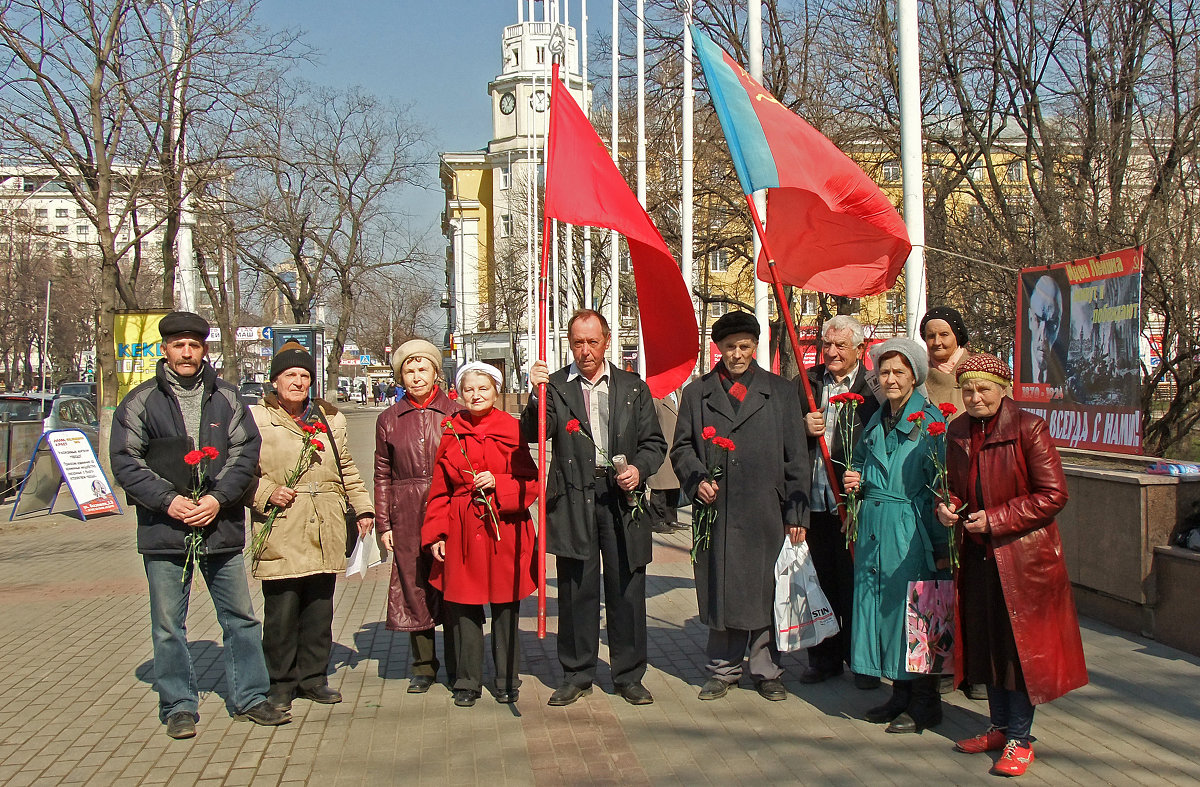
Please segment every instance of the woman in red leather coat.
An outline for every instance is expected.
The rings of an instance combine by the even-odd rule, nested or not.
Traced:
[[[979,353],[958,366],[957,378],[968,417],[952,421],[947,431],[947,462],[955,514],[944,503],[938,506],[939,520],[954,528],[960,559],[957,581],[958,598],[957,681],[987,684],[991,724],[984,733],[957,743],[957,750],[969,753],[1004,750],[991,772],[1008,776],[1021,775],[1033,760],[1031,729],[1035,707],[1088,683],[1077,617],[1055,517],[1068,501],[1061,461],[1044,420],[1019,408],[1006,392],[1012,381],[1012,371],[996,357]]]
[[[445,433],[439,445],[422,533],[422,543],[429,548],[435,561],[429,582],[443,593],[447,634],[457,656],[453,693],[455,706],[472,707],[482,691],[484,604],[490,605],[493,662],[495,666],[494,698],[501,703],[517,702],[519,684],[519,602],[537,588],[533,568],[535,532],[529,509],[539,494],[538,473],[526,444],[520,437],[518,420],[494,407],[503,378],[495,366],[473,361],[459,368],[455,385],[466,410],[443,420]]]
[[[394,555],[388,598],[386,629],[409,633],[412,664],[408,693],[425,693],[436,680],[439,664],[436,657],[434,631],[441,619],[441,594],[427,582],[433,559],[421,549],[420,534],[438,445],[442,437],[441,420],[462,409],[436,383],[441,371],[441,351],[429,342],[415,338],[399,346],[392,357],[393,368],[405,391],[404,397],[381,413],[377,421],[374,478],[376,525],[386,546]],[[442,644],[448,674],[453,683],[454,650],[448,640]]]

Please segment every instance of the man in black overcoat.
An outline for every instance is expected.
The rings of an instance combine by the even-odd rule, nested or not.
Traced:
[[[557,645],[565,679],[549,700],[549,706],[569,705],[592,690],[599,647],[600,589],[603,580],[611,670],[615,691],[633,705],[651,704],[653,697],[642,684],[646,668],[646,568],[652,557],[652,528],[645,513],[635,519],[629,497],[659,468],[667,451],[648,385],[635,375],[616,368],[605,359],[611,332],[602,314],[586,309],[571,317],[567,333],[574,363],[550,375],[544,361],[534,362],[529,379],[535,390],[521,416],[522,435],[531,443],[538,438],[538,384],[546,382],[547,434],[553,445],[546,492],[547,550],[556,556],[559,609]],[[609,465],[611,458],[623,455],[629,466],[619,474]]]
[[[850,438],[851,450],[861,435],[863,427],[880,405],[871,385],[873,381],[862,362],[866,350],[863,326],[849,315],[837,315],[824,323],[821,338],[822,363],[809,368],[807,372],[811,388],[819,409],[811,410],[799,377],[796,383],[803,412],[812,467],[811,514],[807,539],[815,571],[839,625],[839,633],[808,649],[809,668],[800,676],[801,683],[818,683],[842,674],[850,659],[850,637],[853,602],[853,561],[845,539],[836,500],[828,481],[825,464],[818,443],[818,436],[824,433],[839,479],[850,459],[845,455],[842,427],[846,417],[839,419],[837,413],[844,405],[829,406],[830,397],[846,393],[860,394],[864,400],[855,411]],[[871,689],[880,685],[877,677],[855,675],[855,686],[862,689]]]

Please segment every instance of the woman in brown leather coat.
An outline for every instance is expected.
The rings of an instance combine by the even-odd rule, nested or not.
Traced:
[[[428,341],[416,339],[401,344],[392,357],[394,373],[405,389],[405,396],[382,412],[377,420],[374,483],[376,522],[384,545],[394,553],[386,625],[390,631],[409,631],[412,657],[409,693],[425,693],[435,681],[439,666],[435,652],[434,628],[441,620],[441,594],[428,583],[432,557],[421,549],[420,536],[437,448],[442,438],[441,420],[463,408],[436,385],[441,369],[441,352]],[[442,644],[448,672],[455,662],[448,638]]]
[[[1061,461],[1044,420],[1019,408],[1006,392],[1013,378],[1010,369],[996,357],[979,353],[963,362],[956,373],[968,417],[953,420],[947,432],[947,462],[954,512],[944,504],[937,506],[940,521],[954,528],[959,550],[956,680],[987,684],[991,726],[978,736],[958,742],[956,749],[968,753],[1004,750],[991,772],[1007,776],[1020,776],[1034,759],[1031,731],[1035,707],[1088,683],[1077,617],[1055,517],[1068,501]]]

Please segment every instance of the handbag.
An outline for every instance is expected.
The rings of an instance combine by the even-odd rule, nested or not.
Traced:
[[[345,520],[346,532],[345,557],[350,558],[359,538],[357,522],[357,515],[348,497],[345,497],[346,505]],[[314,406],[318,416],[326,428],[342,485],[344,495],[345,483],[340,456],[332,430],[319,405]]]
[[[776,627],[776,643],[780,652],[789,652],[811,647],[839,632],[839,626],[831,607],[819,583],[807,543],[794,544],[786,537],[775,566],[776,583],[775,590],[774,615]]]
[[[954,674],[954,662],[955,588],[952,580],[922,580],[908,582],[905,618],[905,636],[906,670],[913,673],[926,674]]]

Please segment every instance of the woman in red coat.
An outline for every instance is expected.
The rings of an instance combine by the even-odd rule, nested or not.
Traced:
[[[441,597],[428,581],[433,559],[421,547],[421,531],[437,447],[442,437],[441,420],[463,408],[437,386],[441,370],[441,351],[427,340],[413,339],[399,346],[391,359],[396,376],[404,388],[405,396],[382,412],[377,420],[374,477],[376,524],[386,548],[395,554],[388,594],[386,629],[409,633],[411,658],[409,693],[425,693],[435,682],[439,666],[435,651],[434,629],[441,621]],[[443,643],[447,672],[453,685],[454,650],[448,640]]]
[[[421,538],[436,560],[429,581],[442,592],[446,607],[444,618],[457,660],[453,693],[455,706],[470,707],[481,694],[483,671],[483,642],[484,604],[490,604],[492,619],[492,652],[496,676],[494,691],[496,702],[511,703],[518,699],[519,675],[518,617],[520,601],[536,589],[533,567],[535,532],[529,509],[539,494],[536,467],[514,417],[494,408],[503,377],[494,366],[472,361],[459,369],[455,384],[466,410],[443,420],[445,433],[439,446]]]
[[[1013,380],[1011,370],[996,357],[979,353],[960,364],[957,375],[968,417],[952,421],[947,432],[947,462],[955,514],[944,503],[937,506],[940,521],[955,528],[960,558],[957,580],[958,598],[957,681],[987,684],[991,726],[981,734],[957,743],[957,750],[969,753],[1004,750],[991,771],[997,775],[1020,776],[1034,759],[1031,731],[1035,707],[1088,683],[1077,617],[1055,517],[1068,500],[1061,462],[1044,420],[1019,408],[1005,393]]]

